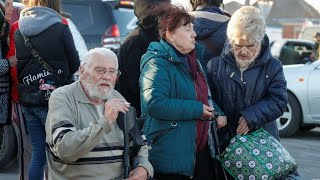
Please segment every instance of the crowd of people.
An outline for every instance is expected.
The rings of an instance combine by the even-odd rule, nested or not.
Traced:
[[[265,33],[266,26],[264,18],[259,9],[252,6],[244,6],[231,15],[222,10],[223,0],[190,0],[194,11],[189,13],[181,7],[172,5],[170,0],[135,0],[134,12],[139,21],[137,28],[132,31],[122,45],[118,56],[110,50],[103,48],[90,49],[81,63],[66,19],[61,16],[61,2],[57,0],[24,0],[25,8],[21,11],[19,21],[9,25],[12,8],[12,0],[5,0],[5,15],[0,19],[1,31],[0,89],[1,111],[0,124],[10,124],[11,119],[16,119],[20,127],[19,159],[23,159],[20,165],[20,179],[41,180],[45,178],[59,180],[80,179],[124,179],[124,135],[118,124],[120,114],[129,112],[129,106],[137,108],[137,115],[145,117],[143,129],[139,135],[143,140],[137,151],[137,164],[130,169],[128,180],[144,180],[152,178],[156,180],[192,180],[232,179],[231,175],[223,170],[221,164],[212,157],[210,146],[210,124],[213,119],[217,122],[217,133],[222,151],[227,147],[230,141],[236,134],[245,135],[262,127],[279,140],[278,132],[275,120],[282,115],[288,102],[286,83],[281,62],[271,56],[268,37]],[[289,173],[284,179],[301,179],[296,169]],[[73,81],[73,75],[78,70],[79,80]],[[30,157],[24,156],[31,152]]]

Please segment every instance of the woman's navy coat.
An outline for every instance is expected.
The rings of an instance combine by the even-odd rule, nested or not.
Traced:
[[[226,115],[228,120],[228,124],[235,135],[239,117],[244,116],[248,123],[249,127],[256,129],[262,127],[278,139],[278,132],[275,120],[282,115],[288,102],[286,83],[281,62],[271,56],[269,45],[269,41],[266,35],[263,41],[261,51],[254,63],[250,68],[243,72],[243,83],[241,80],[241,74],[239,69],[236,64],[234,56],[231,49],[230,43],[226,42],[226,43],[221,56],[213,59],[208,63],[208,75],[209,83],[212,93],[214,99],[218,105]],[[225,127],[218,131],[221,143],[227,143],[230,137],[226,137],[227,131]]]

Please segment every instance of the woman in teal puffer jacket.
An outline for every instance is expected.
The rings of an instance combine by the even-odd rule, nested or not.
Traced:
[[[155,171],[155,179],[159,180],[163,179],[167,180],[174,179],[189,179],[193,176],[196,179],[204,180],[213,178],[213,170],[207,143],[209,123],[207,120],[214,116],[214,111],[223,114],[215,104],[214,108],[209,106],[208,97],[208,88],[204,71],[200,63],[203,59],[204,49],[196,45],[195,40],[196,33],[193,30],[193,17],[189,15],[186,11],[173,5],[163,7],[158,7],[167,9],[166,13],[159,18],[160,42],[152,42],[149,47],[146,54],[142,56],[140,70],[141,68],[140,83],[142,113],[146,113],[145,132],[150,146],[149,159],[153,166]],[[226,118],[222,116],[217,117],[218,127],[222,127],[226,125]]]

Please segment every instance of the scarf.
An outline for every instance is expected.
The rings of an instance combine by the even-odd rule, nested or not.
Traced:
[[[208,106],[208,88],[204,73],[201,69],[200,66],[197,61],[196,56],[196,51],[194,50],[187,54],[187,56],[186,54],[190,69],[196,92],[196,100]],[[208,136],[209,122],[207,121],[203,121],[199,119],[198,121],[197,119],[197,131],[196,142],[197,152],[198,152],[203,149],[207,146]]]

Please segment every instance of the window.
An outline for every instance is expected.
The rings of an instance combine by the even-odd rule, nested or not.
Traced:
[[[288,42],[284,44],[284,45],[281,49],[279,57],[280,60],[282,61],[283,65],[298,64],[303,64],[309,61],[310,61],[310,57],[313,48],[311,44],[302,42]]]

